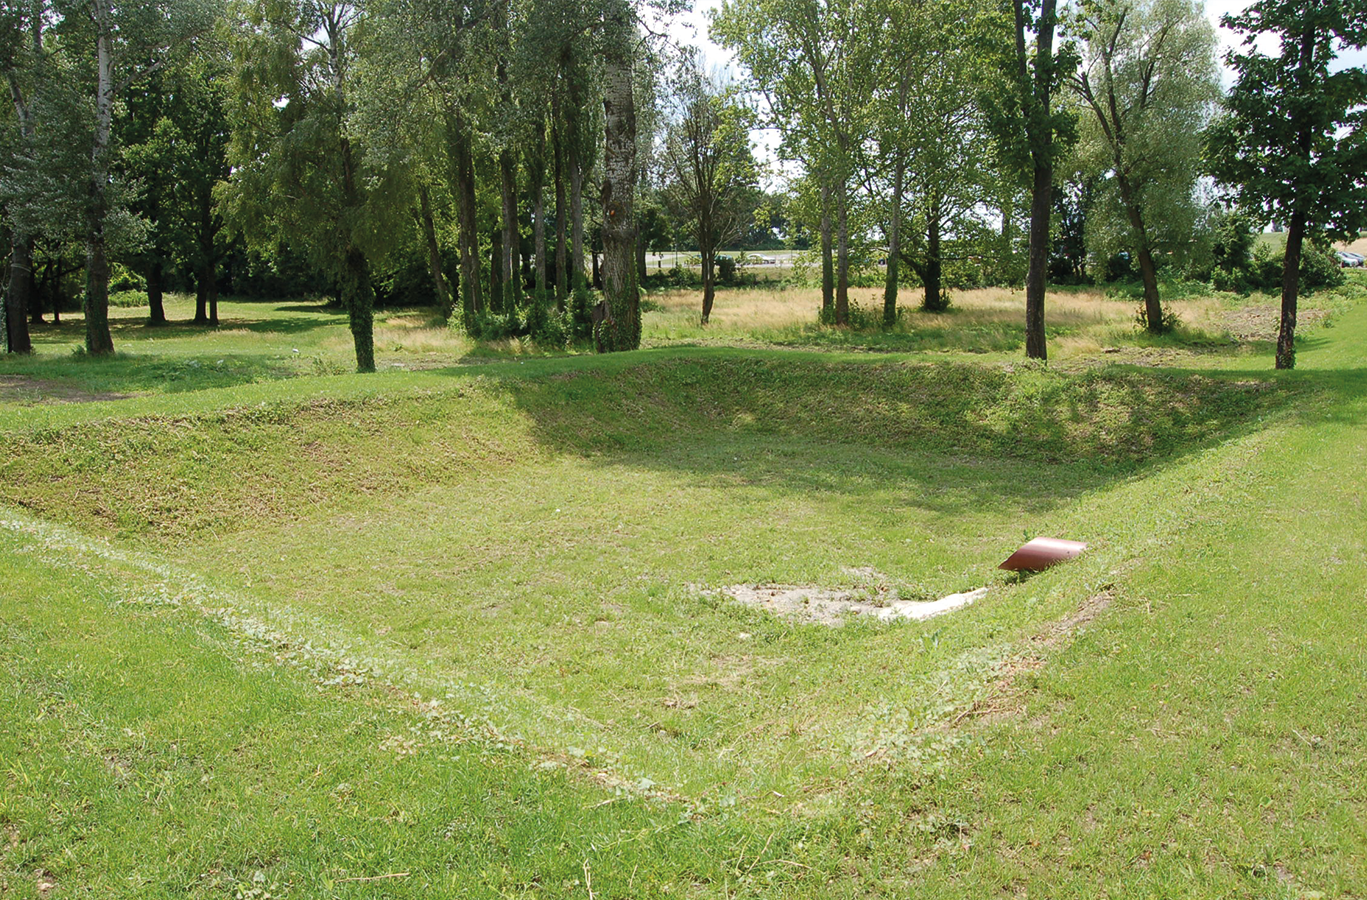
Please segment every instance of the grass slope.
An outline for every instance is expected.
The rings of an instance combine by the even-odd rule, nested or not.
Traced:
[[[0,549],[15,588],[0,599],[5,635],[0,827],[13,837],[0,860],[0,885],[19,896],[86,889],[93,895],[323,895],[380,890],[438,896],[591,896],[700,896],[1365,896],[1361,645],[1354,628],[1366,590],[1361,513],[1367,384],[1353,350],[1367,334],[1367,307],[1342,311],[1289,376],[1099,368],[1082,371],[701,351],[427,372],[226,386],[193,397],[4,409],[4,500],[30,510],[6,515]],[[891,626],[791,626],[733,606],[707,589],[763,581],[885,587],[927,597],[991,581],[989,598],[950,618]],[[1077,563],[1016,583],[990,569],[1027,532],[1083,537],[1093,546]],[[165,845],[177,831],[176,853],[129,856],[126,846]],[[391,883],[340,880],[407,871]]]

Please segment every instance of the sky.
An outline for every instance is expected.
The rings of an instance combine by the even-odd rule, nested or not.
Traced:
[[[666,29],[675,41],[681,44],[693,44],[701,48],[710,66],[723,70],[735,67],[734,55],[710,41],[707,36],[707,14],[710,10],[720,6],[720,0],[695,0],[692,10],[675,18]],[[1226,51],[1233,48],[1238,42],[1238,34],[1219,26],[1221,15],[1242,11],[1252,0],[1207,0],[1206,13],[1216,28],[1220,43],[1219,57],[1222,62]],[[1340,65],[1367,66],[1367,51],[1354,51],[1343,55],[1340,59]],[[1232,83],[1232,76],[1226,70],[1224,80],[1227,85]]]
[[[739,78],[740,72],[733,53],[712,42],[708,37],[708,12],[720,6],[722,0],[695,0],[692,9],[673,18],[663,29],[676,44],[700,47],[709,67],[724,78]],[[1227,88],[1233,83],[1233,74],[1222,65],[1225,54],[1239,43],[1239,35],[1219,25],[1222,15],[1243,11],[1253,0],[1206,0],[1207,15],[1216,28],[1219,44],[1218,56],[1223,70],[1223,82]],[[758,156],[769,163],[774,169],[767,180],[772,187],[784,177],[783,169],[790,170],[785,174],[793,175],[793,167],[777,163],[778,134],[771,129],[761,129],[752,132]],[[1339,66],[1367,66],[1367,50],[1344,53],[1339,60]]]

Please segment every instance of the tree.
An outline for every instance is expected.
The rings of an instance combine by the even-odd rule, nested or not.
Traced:
[[[89,156],[86,170],[85,237],[87,251],[85,307],[87,352],[97,356],[114,352],[108,321],[111,219],[122,212],[118,197],[111,189],[112,127],[117,99],[133,85],[165,67],[175,49],[208,30],[219,12],[214,0],[148,0],[116,4],[109,0],[67,0],[54,4],[61,15],[61,38],[87,62],[94,103],[88,138]]]
[[[1075,119],[1069,109],[1053,107],[1054,96],[1076,64],[1076,58],[1070,46],[1055,47],[1058,0],[1027,0],[1009,0],[1014,40],[1013,53],[1000,54],[1005,89],[989,94],[986,104],[1001,141],[1007,163],[1028,180],[1031,197],[1028,262],[1026,278],[1026,355],[1033,359],[1047,360],[1044,306],[1047,279],[1054,166],[1075,138]]]
[[[1367,221],[1367,134],[1362,127],[1367,116],[1367,69],[1352,66],[1330,71],[1339,50],[1367,47],[1367,6],[1359,0],[1258,0],[1240,15],[1224,16],[1222,24],[1245,35],[1242,50],[1232,50],[1225,56],[1237,79],[1225,103],[1226,116],[1212,128],[1208,146],[1212,172],[1219,181],[1231,187],[1240,207],[1265,222],[1281,220],[1288,225],[1283,266],[1281,316],[1275,364],[1279,370],[1295,367],[1294,340],[1301,257],[1306,236],[1354,237]],[[1265,53],[1259,46],[1261,37],[1276,38],[1276,53]]]
[[[402,172],[368,149],[352,122],[357,97],[361,92],[359,33],[366,11],[357,5],[326,0],[291,0],[279,3],[247,6],[235,32],[234,132],[229,153],[235,169],[227,196],[230,215],[237,228],[257,243],[296,242],[303,245],[314,264],[336,284],[349,317],[358,372],[374,372],[372,261],[388,247],[387,237],[410,207],[407,193],[397,181]]]
[[[641,332],[634,198],[639,170],[637,163],[637,133],[633,79],[633,70],[639,40],[635,16],[627,0],[610,0],[604,10],[603,44],[605,136],[602,191],[603,287],[605,308],[595,324],[595,345],[600,353],[639,348]]]
[[[115,121],[115,134],[122,146],[117,168],[141,188],[132,209],[149,223],[147,240],[133,259],[146,279],[151,324],[164,324],[163,291],[167,278],[178,266],[189,270],[197,289],[195,323],[217,325],[218,263],[227,251],[215,189],[228,179],[227,146],[229,137],[224,80],[228,68],[223,54],[200,52],[194,58],[163,70],[127,91],[123,113]]]
[[[36,88],[41,84],[45,55],[43,37],[47,6],[42,0],[8,5],[0,10],[0,62],[15,111],[15,130],[8,168],[17,169],[26,161],[32,162],[35,136],[35,104],[39,102]],[[32,270],[34,234],[22,216],[10,215],[10,237],[11,247],[8,286],[0,303],[0,349],[8,353],[29,353],[32,349],[27,316],[34,282]]]
[[[1082,65],[1069,83],[1089,112],[1081,132],[1084,156],[1093,159],[1093,170],[1110,175],[1105,185],[1113,190],[1130,232],[1126,242],[1138,263],[1145,297],[1144,316],[1148,331],[1159,334],[1166,328],[1158,288],[1154,251],[1164,243],[1159,232],[1189,238],[1194,216],[1194,190],[1200,155],[1200,135],[1220,91],[1214,56],[1215,34],[1199,5],[1185,0],[1091,0],[1081,6],[1073,27],[1082,44]]]
[[[962,230],[986,195],[984,180],[994,156],[976,99],[986,76],[979,45],[995,21],[986,3],[955,0],[879,0],[869,3],[861,27],[861,42],[874,49],[861,64],[874,73],[866,112],[876,152],[863,154],[866,187],[875,206],[886,211],[878,216],[887,244],[883,321],[885,328],[896,324],[901,262],[906,262],[925,285],[923,308],[940,312],[947,306],[941,288],[942,240]]]
[[[701,71],[701,60],[695,55],[684,59],[675,93],[679,107],[676,118],[669,124],[664,149],[668,200],[678,218],[689,223],[701,258],[703,285],[701,324],[708,324],[715,297],[715,266],[717,250],[740,235],[753,217],[752,212],[757,186],[757,171],[749,137],[750,111],[735,98],[734,92],[721,87]]]
[[[861,30],[866,20],[864,5],[852,0],[726,0],[713,19],[713,37],[738,55],[764,99],[768,122],[782,134],[781,155],[801,162],[822,200],[816,208],[821,223],[823,270],[823,309],[827,308],[826,298],[833,292],[833,317],[837,326],[849,324],[848,298],[851,239],[853,230],[851,185],[861,166],[868,128],[864,113],[876,78],[868,57],[879,52],[878,43]],[[833,255],[833,265],[825,263]]]

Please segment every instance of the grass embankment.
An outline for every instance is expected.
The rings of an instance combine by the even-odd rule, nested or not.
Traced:
[[[0,821],[12,837],[0,869],[17,896],[57,889],[126,896],[259,890],[277,896],[353,894],[590,896],[650,896],[1058,895],[1331,896],[1365,894],[1362,647],[1353,631],[1366,588],[1361,513],[1367,387],[1353,355],[1367,325],[1360,309],[1341,316],[1289,378],[1103,368],[1064,374],[1025,366],[925,365],[699,351],[487,367],[482,378],[452,371],[309,379],[70,407],[6,410],[5,501],[31,510],[7,516],[0,551],[17,587],[0,601],[7,636]],[[925,623],[828,629],[784,624],[705,592],[727,584],[773,582],[894,587],[929,596],[992,582],[994,592],[967,611]],[[1017,584],[991,567],[1034,532],[1081,538],[1093,545],[1077,562]],[[406,872],[382,883],[340,880]]]

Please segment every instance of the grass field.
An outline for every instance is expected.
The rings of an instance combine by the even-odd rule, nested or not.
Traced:
[[[1367,591],[1364,529],[1367,293],[1360,283],[1311,299],[1296,372],[1272,373],[1263,298],[1178,300],[1184,331],[1156,342],[1134,333],[1132,300],[1076,291],[1053,298],[1055,365],[1019,360],[1019,299],[1005,292],[965,293],[934,323],[912,313],[896,333],[863,335],[811,326],[811,292],[724,292],[706,332],[692,324],[690,295],[662,295],[646,318],[646,350],[609,358],[544,353],[529,345],[477,346],[413,314],[392,315],[378,330],[378,375],[346,374],[349,337],[340,316],[305,304],[224,304],[222,329],[145,329],[125,310],[114,361],[73,356],[80,323],[40,333],[34,359],[0,361],[0,572],[0,896],[357,897],[1367,896],[1367,695],[1360,613]],[[871,597],[927,598],[988,585],[973,607],[926,622],[794,624],[728,600],[728,585],[811,585]],[[1024,539],[1045,533],[1089,542],[1076,562],[1021,580],[993,568]]]

